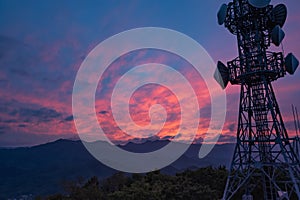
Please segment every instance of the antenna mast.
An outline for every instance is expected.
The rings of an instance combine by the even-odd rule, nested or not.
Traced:
[[[296,109],[292,103],[292,109],[294,121],[295,128],[296,132],[296,136],[298,137],[298,129],[300,128],[299,125],[298,113],[297,116],[295,115]],[[298,124],[297,122],[298,120]]]
[[[297,118],[298,130],[300,130],[300,124],[298,114],[297,107],[295,107],[296,116]],[[297,133],[297,138],[298,136],[298,131]]]

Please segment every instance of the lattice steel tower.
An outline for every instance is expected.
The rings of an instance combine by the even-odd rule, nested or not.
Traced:
[[[285,76],[287,71],[290,75],[294,73],[299,63],[295,56],[290,53],[284,59],[283,52],[271,52],[267,50],[272,43],[277,46],[280,45],[285,35],[282,29],[287,16],[287,10],[285,5],[281,4],[274,7],[268,3],[272,0],[234,0],[228,4],[223,4],[218,13],[218,22],[221,26],[224,22],[226,28],[233,34],[237,36],[238,48],[239,56],[225,65],[219,61],[214,77],[224,89],[227,85],[229,81],[232,85],[241,85],[236,147],[235,147],[229,175],[223,197],[223,199],[230,199],[238,193],[243,194],[243,199],[253,199],[251,194],[255,188],[260,187],[263,192],[259,199],[300,199],[300,165],[298,153],[293,148],[293,139],[288,136],[272,86],[272,81]],[[241,193],[241,189],[246,190]]]

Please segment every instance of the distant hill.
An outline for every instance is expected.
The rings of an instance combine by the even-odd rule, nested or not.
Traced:
[[[77,179],[78,177],[89,178],[96,175],[100,180],[116,173],[116,170],[110,168],[101,163],[91,156],[80,141],[65,140],[61,139],[54,142],[49,143],[32,147],[26,147],[10,149],[0,149],[0,199],[5,199],[18,196],[22,194],[42,195],[51,194],[62,191],[62,186],[64,181]],[[191,169],[208,166],[210,165],[216,167],[220,165],[224,165],[228,168],[232,156],[234,144],[226,144],[216,145],[209,155],[202,159],[198,159],[198,154],[201,144],[192,144],[186,152],[175,162],[161,170],[162,173],[173,174],[187,169]],[[128,151],[137,152],[149,152],[161,148],[170,141],[164,140],[158,140],[156,141],[147,141],[141,144],[129,143],[120,147]]]

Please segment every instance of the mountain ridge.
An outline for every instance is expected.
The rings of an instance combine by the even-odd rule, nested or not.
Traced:
[[[0,149],[0,181],[6,184],[0,184],[0,199],[5,199],[10,198],[24,194],[41,195],[53,194],[62,191],[62,183],[67,180],[74,180],[81,176],[86,179],[96,175],[100,180],[109,177],[118,171],[108,167],[97,160],[87,151],[80,140],[75,140],[60,139],[55,141],[30,147],[23,147],[4,149]],[[234,146],[234,144],[217,144],[213,150],[203,159],[198,159],[198,154],[201,144],[191,144],[185,153],[177,160],[161,170],[162,173],[173,174],[189,169],[193,169],[208,166],[212,166],[216,167],[222,165],[229,166]],[[158,140],[154,141],[148,141],[138,144],[131,142],[124,145],[117,145],[122,149],[138,153],[153,151],[159,149],[170,142],[167,140]]]

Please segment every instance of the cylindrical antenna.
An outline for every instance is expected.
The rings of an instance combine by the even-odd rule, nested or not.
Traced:
[[[298,114],[297,107],[295,107],[296,114],[298,127],[298,131],[300,128],[300,124]],[[297,136],[298,138],[298,133]]]
[[[294,121],[295,128],[297,137],[298,137],[298,128],[296,120],[295,111],[294,105],[292,103],[292,109]]]

